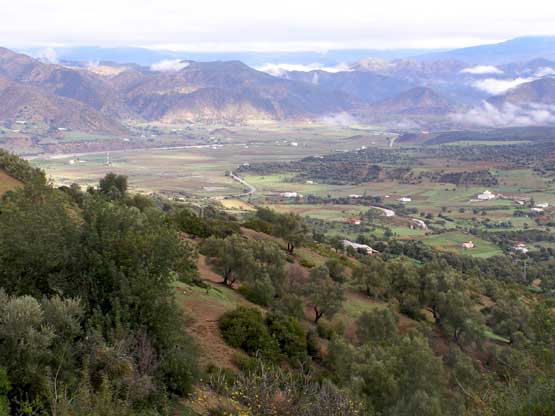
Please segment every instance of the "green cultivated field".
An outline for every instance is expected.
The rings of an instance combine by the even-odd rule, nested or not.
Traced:
[[[476,237],[476,236],[464,234],[460,232],[455,231],[419,238],[425,243],[439,250],[455,252],[461,254],[473,255],[473,256],[485,258],[501,254],[501,250],[491,243]],[[463,250],[461,246],[465,242],[469,241],[470,239],[475,245],[474,249]]]

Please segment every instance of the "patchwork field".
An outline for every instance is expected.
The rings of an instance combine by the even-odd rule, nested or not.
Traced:
[[[482,239],[455,231],[420,238],[423,242],[439,250],[454,252],[461,254],[473,255],[473,256],[485,258],[501,254],[503,252],[493,244]],[[462,244],[470,240],[474,243],[475,247],[471,249],[463,249]]]
[[[271,124],[233,130],[221,128],[208,133],[204,130],[192,130],[187,132],[193,137],[188,141],[202,144],[187,144],[186,140],[178,144],[167,144],[172,136],[157,137],[155,143],[166,147],[139,149],[46,155],[31,158],[34,164],[46,170],[56,183],[67,184],[74,182],[84,185],[95,183],[106,173],[112,171],[127,175],[132,189],[145,192],[179,193],[202,197],[241,194],[243,186],[225,176],[226,171],[233,170],[242,164],[270,161],[285,161],[337,151],[353,150],[362,146],[378,146],[387,144],[387,135],[379,132],[369,132],[365,130],[315,125],[285,126],[278,128]],[[76,135],[67,140],[81,140]]]

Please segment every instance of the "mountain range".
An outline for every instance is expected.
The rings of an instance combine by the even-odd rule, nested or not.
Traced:
[[[450,123],[477,125],[524,123],[555,123],[555,63],[544,56],[550,56],[549,38],[543,38],[536,49],[546,54],[529,60],[494,65],[495,59],[476,64],[480,60],[464,61],[458,58],[479,53],[487,55],[488,48],[506,50],[508,46],[490,45],[457,53],[444,52],[435,60],[414,58],[386,60],[367,57],[335,69],[275,70],[260,71],[237,60],[203,62],[188,60],[168,60],[148,67],[137,64],[76,62],[52,63],[0,48],[0,121],[7,125],[31,122],[48,130],[65,129],[108,134],[129,134],[129,127],[139,122],[184,123],[197,122],[215,122],[237,123],[253,120],[315,120],[340,113],[349,113],[362,121],[383,122],[409,120],[419,126]]]

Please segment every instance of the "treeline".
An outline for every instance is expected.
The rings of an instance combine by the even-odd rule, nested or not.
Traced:
[[[186,323],[174,301],[172,285],[175,280],[196,281],[197,277],[194,251],[182,238],[170,214],[155,206],[154,201],[146,197],[128,195],[126,177],[110,174],[98,186],[83,193],[77,185],[56,189],[32,178],[22,188],[5,194],[0,203],[0,414],[27,415],[107,415],[168,414],[171,396],[190,393],[199,375],[196,347],[184,330]],[[19,161],[14,164],[24,166],[25,162]]]
[[[43,172],[39,168],[34,168],[25,161],[17,156],[10,153],[0,148],[0,170],[2,170],[14,178],[22,182],[28,182],[33,180],[45,182],[46,178]]]

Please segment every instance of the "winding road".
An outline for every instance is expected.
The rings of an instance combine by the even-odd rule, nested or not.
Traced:
[[[382,211],[386,217],[393,217],[396,215],[394,211],[389,209],[384,208],[375,206],[371,206],[368,208],[371,208]]]
[[[234,180],[238,182],[247,188],[249,190],[245,193],[238,194],[234,195],[230,195],[233,197],[239,197],[248,196],[253,194],[257,191],[255,187],[247,182],[245,180],[238,176],[232,171],[231,170],[229,176]]]

